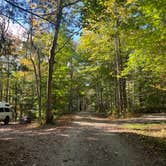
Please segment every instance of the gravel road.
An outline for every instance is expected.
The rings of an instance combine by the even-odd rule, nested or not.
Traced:
[[[161,155],[160,157],[156,156],[156,153],[150,153],[149,155],[144,146],[136,140],[131,140],[129,141],[125,135],[125,132],[121,130],[120,126],[121,122],[111,122],[111,120],[96,117],[88,112],[82,112],[74,116],[74,120],[66,125],[45,127],[47,128],[33,129],[25,125],[12,124],[8,126],[0,125],[0,166],[165,166],[165,160]]]

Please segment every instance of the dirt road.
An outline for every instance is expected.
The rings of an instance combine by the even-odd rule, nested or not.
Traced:
[[[66,125],[61,125],[57,127],[53,126],[48,127],[44,128],[36,129],[31,126],[14,124],[7,126],[0,125],[0,166],[164,166],[166,161],[164,156],[159,156],[154,152],[146,151],[144,146],[137,140],[131,135],[128,134],[127,137],[125,131],[121,129],[121,124],[125,122],[121,121],[113,121],[106,119],[96,117],[90,113],[84,112],[85,113],[80,113],[74,116],[74,120],[70,124]],[[166,122],[166,118],[165,115],[159,118],[165,122]],[[137,120],[141,122],[142,119],[132,119]],[[145,117],[146,120],[152,120]],[[130,137],[130,140],[126,138]]]

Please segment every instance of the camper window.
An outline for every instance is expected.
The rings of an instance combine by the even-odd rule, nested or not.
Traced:
[[[10,109],[9,108],[5,108],[5,112],[10,112]]]

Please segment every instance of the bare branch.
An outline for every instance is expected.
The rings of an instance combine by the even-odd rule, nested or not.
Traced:
[[[1,13],[0,15],[1,15],[8,18],[8,19],[12,20],[18,24],[25,30],[27,31],[27,29],[19,22],[15,19],[7,15]]]

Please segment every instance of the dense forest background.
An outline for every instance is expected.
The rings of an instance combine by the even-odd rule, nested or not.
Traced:
[[[158,112],[166,110],[166,17],[166,0],[69,0],[59,0],[55,1],[51,0],[0,0],[0,101],[4,101],[9,102],[12,106],[15,119],[21,118],[25,115],[30,115],[36,117],[49,123],[56,117],[63,114],[86,110],[100,112],[106,114],[112,114],[118,116],[124,116],[130,112]]]

